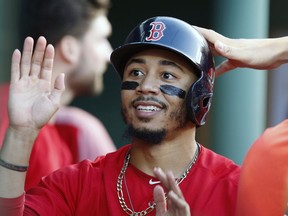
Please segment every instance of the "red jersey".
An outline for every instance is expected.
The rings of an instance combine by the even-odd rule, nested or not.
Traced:
[[[283,216],[287,208],[288,196],[288,171],[287,167],[288,163],[288,121],[287,119],[274,127],[267,129],[253,145],[249,151],[244,161],[240,178],[238,195],[237,216]]]
[[[117,151],[98,158],[93,162],[86,160],[78,164],[69,166],[59,170],[53,173],[42,180],[39,186],[33,188],[28,191],[25,196],[25,216],[32,212],[36,215],[46,216],[57,215],[127,215],[120,206],[116,188],[117,178],[124,162],[125,155],[130,146],[128,144]],[[240,168],[231,161],[201,146],[200,155],[188,175],[180,185],[182,191],[186,200],[190,205],[191,215],[196,216],[209,216],[213,215],[230,216],[235,214],[236,198]],[[156,181],[157,179],[142,172],[130,164],[126,171],[126,176],[127,186],[135,211],[142,211],[148,207],[149,202],[153,201],[153,192],[154,184],[149,184],[150,179]],[[124,197],[127,205],[130,206],[128,199],[126,190],[123,186]],[[155,215],[154,209],[149,215]]]

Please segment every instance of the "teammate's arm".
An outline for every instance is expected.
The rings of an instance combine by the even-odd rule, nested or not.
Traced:
[[[24,191],[24,186],[26,174],[25,169],[28,164],[33,144],[40,130],[50,119],[59,107],[60,97],[64,89],[64,77],[62,74],[57,77],[53,83],[52,78],[52,70],[54,54],[54,49],[52,45],[46,46],[46,41],[44,37],[40,37],[36,45],[34,53],[33,52],[33,39],[29,37],[25,39],[22,55],[19,50],[15,50],[12,57],[11,72],[11,80],[10,84],[8,108],[9,116],[9,125],[0,154],[1,161],[0,166],[0,198],[15,198],[21,196]]]
[[[216,72],[217,76],[234,69],[238,67],[245,67],[257,69],[272,69],[277,67],[284,63],[288,63],[288,37],[271,38],[261,39],[232,39],[224,36],[212,30],[198,27],[194,26],[206,39],[209,43],[210,47],[213,51],[214,55],[218,55],[226,58],[226,60],[216,67]]]

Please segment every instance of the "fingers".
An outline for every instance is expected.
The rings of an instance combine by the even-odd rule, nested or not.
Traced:
[[[177,196],[182,197],[183,197],[182,191],[181,190],[177,184],[175,178],[175,177],[172,171],[168,171],[167,173],[164,173],[161,168],[156,168],[155,167],[154,172],[156,176],[161,182],[164,187],[165,187],[168,192],[173,191]]]
[[[213,30],[203,28],[195,26],[194,26],[204,37],[208,42],[212,52],[214,56],[219,55],[227,59],[227,60],[218,65],[215,71],[216,73],[216,77],[217,77],[227,72],[236,68],[236,66],[232,64],[229,60],[234,58],[234,54],[236,50],[231,46],[232,44],[232,40],[218,33]]]
[[[159,179],[164,187],[168,189],[169,185],[167,176],[163,171],[161,168],[157,167],[155,167],[154,170],[155,177]]]
[[[190,208],[184,197],[182,192],[180,188],[175,180],[175,177],[172,171],[168,171],[167,173],[164,173],[161,168],[155,168],[154,171],[156,177],[160,180],[162,184],[165,188],[167,192],[167,194],[168,210],[167,207],[164,189],[159,185],[157,185],[154,189],[154,201],[156,204],[156,215],[165,215],[169,212],[168,216],[169,215],[190,215]]]
[[[18,80],[19,80],[20,76],[20,68],[19,66],[21,58],[21,53],[20,51],[16,49],[13,53],[12,55],[11,66],[11,81],[9,82],[14,83]]]
[[[41,69],[40,78],[44,79],[48,81],[50,81],[52,76],[53,63],[54,55],[54,48],[50,43],[45,50],[44,58],[42,66],[42,69],[40,65],[39,69]],[[35,73],[39,73],[38,71]]]
[[[180,196],[182,196],[182,193],[175,180],[175,177],[172,171],[168,171],[167,173],[164,173],[162,169],[158,167],[154,169],[154,173],[156,177],[160,180],[162,184],[166,189],[168,191],[172,190]]]
[[[213,44],[218,40],[222,40],[226,38],[225,37],[218,33],[213,30],[200,27],[196,26],[193,26],[194,28],[202,34],[207,41]]]
[[[20,65],[21,75],[20,73],[20,78],[23,77],[27,77],[29,75],[31,66],[31,56],[32,56],[34,40],[30,37],[27,37],[24,41],[24,43],[23,48],[21,61]]]
[[[183,195],[181,190],[177,183],[176,184],[175,177],[172,171],[168,171],[167,174],[167,178],[169,186],[170,191],[174,192],[177,196],[183,198]]]
[[[184,197],[180,188],[176,182],[173,174],[172,171],[168,171],[170,172],[167,172],[167,178],[169,183],[170,189],[168,192],[167,196],[168,204],[168,210],[174,213],[172,214],[174,215],[186,215],[186,216],[190,215],[190,208]]]
[[[31,37],[27,37],[24,41],[22,56],[19,50],[15,50],[12,56],[11,71],[11,80],[12,82],[25,77],[32,76],[39,77],[48,81],[51,81],[52,72],[54,55],[54,48],[51,44],[46,47],[46,39],[43,37],[39,37],[36,44],[35,49],[33,54],[33,46],[34,42]]]
[[[163,189],[160,185],[156,185],[158,186],[155,186],[153,193],[154,199],[154,201],[156,205],[156,215],[162,215],[167,211],[166,206],[167,206],[166,203],[165,194]]]
[[[43,60],[45,50],[46,46],[46,39],[43,37],[39,37],[39,39],[37,41],[33,55],[32,59],[31,70],[30,75],[33,76],[38,76],[41,70],[41,68]]]
[[[174,210],[174,212],[178,212],[179,215],[190,215],[190,207],[183,197],[179,198],[179,196],[175,193],[172,191],[171,190],[168,194],[168,198],[169,202],[168,204],[170,209],[171,206]]]
[[[193,26],[194,28],[202,34],[209,44],[209,46],[214,53],[216,51],[217,54],[219,54],[218,51],[220,51],[220,53],[222,53],[221,44],[224,43],[228,43],[230,39],[218,33],[213,30],[199,27],[197,26]],[[218,49],[217,50],[217,46],[221,45],[220,46],[220,50],[218,46]]]

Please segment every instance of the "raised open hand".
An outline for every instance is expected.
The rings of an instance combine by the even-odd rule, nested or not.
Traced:
[[[154,189],[154,201],[156,204],[156,215],[159,216],[190,216],[190,208],[183,195],[181,190],[175,181],[175,178],[172,172],[169,172],[165,173],[159,168],[155,168],[154,171],[156,177],[160,180],[166,191],[166,195],[167,199],[165,197],[165,193],[163,188],[159,185],[157,185]],[[167,201],[168,205],[166,203]]]
[[[31,37],[27,37],[24,42],[22,56],[20,50],[15,50],[12,56],[11,73],[11,81],[9,93],[9,99],[8,106],[10,127],[16,129],[29,128],[38,130],[46,124],[57,110],[59,106],[61,95],[65,88],[64,85],[64,75],[62,74],[55,78],[54,82],[52,79],[52,73],[54,53],[54,49],[52,45],[46,46],[46,39],[43,37],[39,37],[33,53],[33,46],[34,42]]]

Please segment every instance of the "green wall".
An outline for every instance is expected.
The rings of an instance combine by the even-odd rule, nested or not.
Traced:
[[[9,80],[10,74],[10,68],[11,56],[15,48],[18,48],[19,42],[18,44],[18,39],[19,29],[17,23],[18,23],[20,2],[22,0],[1,0],[0,3],[0,68],[1,66],[0,73],[0,83],[4,82],[8,80]]]
[[[212,149],[221,154],[233,159],[237,163],[241,164],[243,159],[251,145],[262,133],[266,125],[267,72],[262,70],[255,70],[244,68],[240,68],[216,79],[215,88],[215,95],[211,115],[212,120],[211,125],[210,138],[213,145]],[[218,0],[215,6],[213,25],[216,30],[233,38],[264,38],[268,36],[269,18],[269,0],[253,0],[255,1],[245,0],[234,2],[227,0]]]

